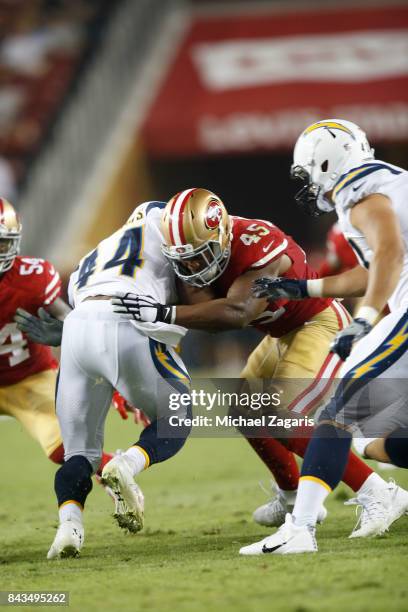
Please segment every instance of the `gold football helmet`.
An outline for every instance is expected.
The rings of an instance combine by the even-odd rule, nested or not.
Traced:
[[[194,188],[186,190],[173,196],[167,204],[163,212],[162,226],[165,242],[162,247],[163,253],[172,265],[177,276],[187,283],[199,287],[203,287],[210,284],[223,273],[229,261],[231,245],[231,225],[229,216],[221,199],[213,193],[205,189]]]
[[[20,246],[22,227],[18,216],[12,205],[6,200],[0,197],[0,274],[6,272],[12,267],[15,257],[18,255]]]

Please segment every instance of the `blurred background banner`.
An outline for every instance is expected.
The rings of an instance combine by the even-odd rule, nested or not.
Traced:
[[[180,44],[179,52],[172,63],[152,105],[142,130],[142,138],[148,153],[155,156],[242,152],[291,148],[298,135],[306,125],[325,117],[345,117],[360,124],[376,142],[394,142],[404,140],[408,137],[408,6],[368,6],[348,8],[334,7],[294,11],[287,2],[288,10],[270,8],[254,14],[248,2],[237,13],[199,16],[193,18]]]

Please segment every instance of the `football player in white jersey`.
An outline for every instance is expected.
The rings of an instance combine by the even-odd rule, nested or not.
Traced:
[[[161,323],[140,323],[126,319],[113,313],[110,299],[119,293],[130,291],[154,297],[157,301],[170,303],[176,300],[174,273],[161,251],[162,236],[159,228],[163,203],[147,202],[137,207],[127,223],[83,258],[70,280],[69,292],[72,312],[65,318],[62,337],[60,371],[56,403],[65,451],[65,462],[55,475],[55,490],[59,507],[59,528],[48,554],[48,559],[78,555],[84,540],[82,513],[86,498],[92,487],[91,476],[100,463],[105,421],[115,387],[130,404],[140,407],[152,422],[141,433],[140,439],[124,453],[113,458],[102,471],[102,482],[111,488],[116,502],[115,515],[120,527],[134,533],[143,527],[143,496],[134,479],[143,470],[155,463],[167,460],[181,449],[190,430],[182,420],[190,410],[189,406],[179,409],[177,422],[169,414],[169,395],[175,391],[185,393],[189,391],[189,376],[181,359],[174,349],[186,331],[164,316]]]
[[[327,495],[337,486],[343,473],[351,443],[353,431],[373,439],[371,457],[408,468],[408,408],[406,402],[408,357],[408,171],[376,159],[364,133],[358,126],[348,121],[334,119],[321,121],[310,126],[300,136],[295,146],[292,176],[303,181],[304,185],[295,198],[301,206],[314,216],[334,210],[338,216],[340,228],[353,248],[361,265],[337,276],[305,281],[290,279],[259,279],[254,289],[256,295],[272,300],[283,297],[294,299],[317,296],[364,297],[352,323],[336,337],[331,349],[344,359],[337,391],[320,416],[319,423],[305,455],[293,515],[287,515],[285,524],[273,535],[239,550],[242,555],[285,554],[317,551],[315,532],[318,511]],[[387,302],[391,311],[374,328],[374,324]]]

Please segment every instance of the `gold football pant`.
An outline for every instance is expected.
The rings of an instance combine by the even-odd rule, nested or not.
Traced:
[[[0,414],[13,417],[18,420],[30,435],[40,444],[47,456],[51,455],[62,443],[59,425],[55,411],[55,393],[57,370],[49,369],[32,375],[17,383],[12,385],[0,387]]]
[[[277,339],[266,336],[254,350],[251,354],[245,367],[241,374],[242,378],[250,379],[259,378],[282,380],[287,378],[288,384],[284,389],[282,396],[284,404],[281,408],[286,408],[296,413],[307,414],[314,410],[328,392],[332,381],[341,364],[340,358],[336,355],[329,352],[329,347],[336,334],[350,322],[350,316],[344,307],[339,303],[334,301],[332,305],[313,317],[302,326]]]

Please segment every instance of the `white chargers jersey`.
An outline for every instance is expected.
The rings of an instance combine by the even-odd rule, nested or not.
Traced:
[[[164,241],[160,228],[161,217],[165,202],[145,202],[136,208],[124,226],[104,240],[81,260],[75,272],[71,275],[68,292],[70,304],[74,308],[88,297],[100,295],[114,296],[129,292],[141,295],[149,295],[162,304],[173,304],[178,301],[173,268],[162,253],[161,246]],[[132,321],[132,323],[144,334],[158,341],[175,347],[188,330],[180,326],[161,323],[148,323]]]
[[[341,230],[352,247],[361,265],[368,268],[373,254],[363,234],[352,225],[350,219],[350,214],[352,207],[366,196],[377,193],[387,196],[395,213],[399,220],[405,249],[404,263],[399,282],[388,303],[391,311],[403,306],[408,306],[408,172],[402,168],[377,160],[373,160],[349,171],[340,178],[334,187],[332,196],[338,217]]]

